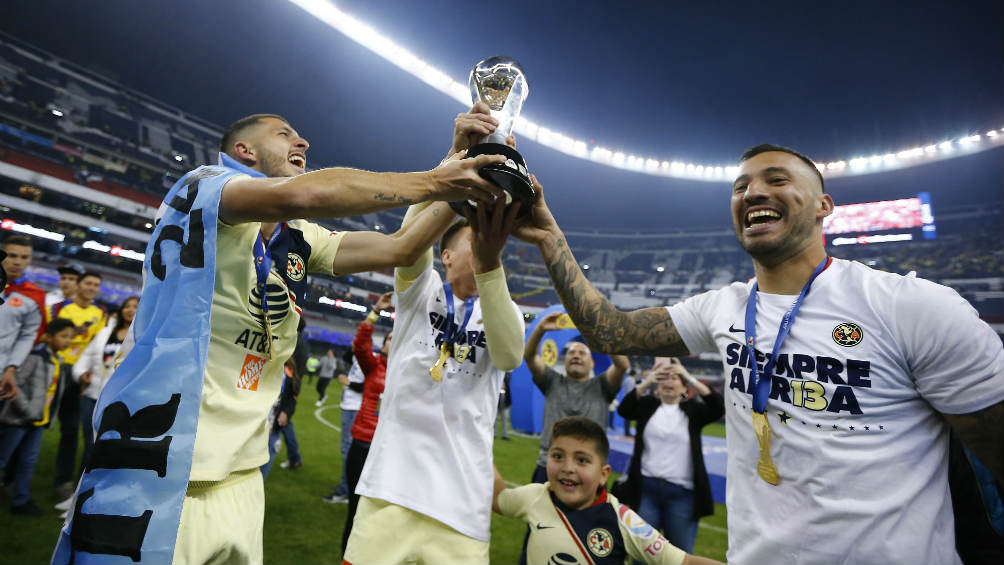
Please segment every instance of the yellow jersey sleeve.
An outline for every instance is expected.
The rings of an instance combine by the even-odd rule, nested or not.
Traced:
[[[540,497],[541,489],[546,490],[546,486],[538,483],[534,483],[519,487],[506,489],[499,493],[497,501],[500,512],[503,516],[519,519],[525,519],[528,511],[535,501]]]
[[[337,274],[333,272],[334,262],[340,243],[346,232],[335,232],[327,229],[315,223],[297,220],[294,226],[301,231],[305,240],[311,247],[307,268],[308,272],[329,274],[330,275]]]

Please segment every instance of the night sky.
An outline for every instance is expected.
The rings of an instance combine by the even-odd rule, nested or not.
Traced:
[[[547,2],[371,1],[336,1],[339,6],[463,83],[473,63],[494,53],[519,59],[527,73],[531,91],[523,115],[568,135],[641,156],[719,164],[732,164],[744,148],[763,142],[790,145],[821,162],[886,152],[1004,127],[1004,2],[978,2]],[[282,113],[311,143],[310,166],[341,165],[376,170],[419,170],[433,167],[449,147],[453,116],[464,108],[286,1],[16,1],[0,3],[0,30],[220,126],[249,113]],[[678,180],[621,171],[576,159],[528,141],[519,147],[543,185],[560,223],[566,227],[665,229],[681,226],[729,227],[728,185]],[[891,173],[831,180],[828,187],[838,204],[911,196],[924,189],[932,192],[935,216],[941,206],[1004,201],[1004,150],[1000,149]]]

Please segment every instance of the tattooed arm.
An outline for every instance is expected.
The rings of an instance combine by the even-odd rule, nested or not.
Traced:
[[[540,183],[533,177],[534,186],[539,196],[529,219],[523,222],[513,234],[539,247],[555,288],[569,315],[587,343],[594,351],[614,354],[637,355],[685,356],[689,353],[667,310],[661,307],[625,312],[618,310],[586,279],[570,249],[564,236],[547,207]]]
[[[982,410],[973,413],[957,415],[944,414],[945,419],[965,444],[973,453],[991,472],[999,484],[1004,484],[1004,430],[1004,402],[1000,402]]]

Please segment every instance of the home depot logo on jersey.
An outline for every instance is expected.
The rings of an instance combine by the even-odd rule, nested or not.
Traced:
[[[252,391],[257,391],[260,376],[265,366],[266,360],[251,354],[247,354],[237,381],[237,388]]]

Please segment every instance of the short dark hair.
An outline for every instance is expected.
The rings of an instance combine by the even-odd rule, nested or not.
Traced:
[[[469,227],[470,225],[469,221],[465,218],[461,218],[453,223],[445,232],[440,241],[440,252],[441,252],[448,248],[454,238],[461,229],[465,227]]]
[[[66,275],[68,274],[76,276],[78,282],[82,274],[82,270],[75,266],[71,264],[68,264],[57,267],[57,272],[61,275]]]
[[[598,424],[584,416],[569,416],[555,422],[552,428],[551,437],[552,442],[557,438],[566,436],[594,443],[598,453],[605,464],[609,455],[610,447],[609,441],[603,428]]]
[[[783,146],[766,143],[757,145],[746,150],[739,159],[740,163],[762,153],[771,152],[783,152],[794,156],[798,158],[808,166],[816,175],[820,182],[822,191],[825,193],[825,183],[822,174],[811,158],[793,149]]]
[[[4,240],[2,244],[4,249],[9,245],[15,245],[24,246],[28,247],[33,248],[33,244],[31,238],[24,235],[16,234],[8,237]]]
[[[80,275],[78,279],[78,283],[88,277],[93,277],[99,280],[104,280],[101,274],[97,272],[93,271],[86,271]]]
[[[263,120],[269,118],[276,118],[288,124],[288,120],[283,117],[276,114],[270,114],[263,113],[259,114],[253,114],[240,119],[227,126],[222,135],[219,150],[221,152],[232,156],[233,147],[241,133],[248,128],[257,124]]]
[[[54,335],[68,328],[74,328],[75,326],[71,320],[67,318],[56,318],[49,322],[46,326],[44,333],[50,335]]]

